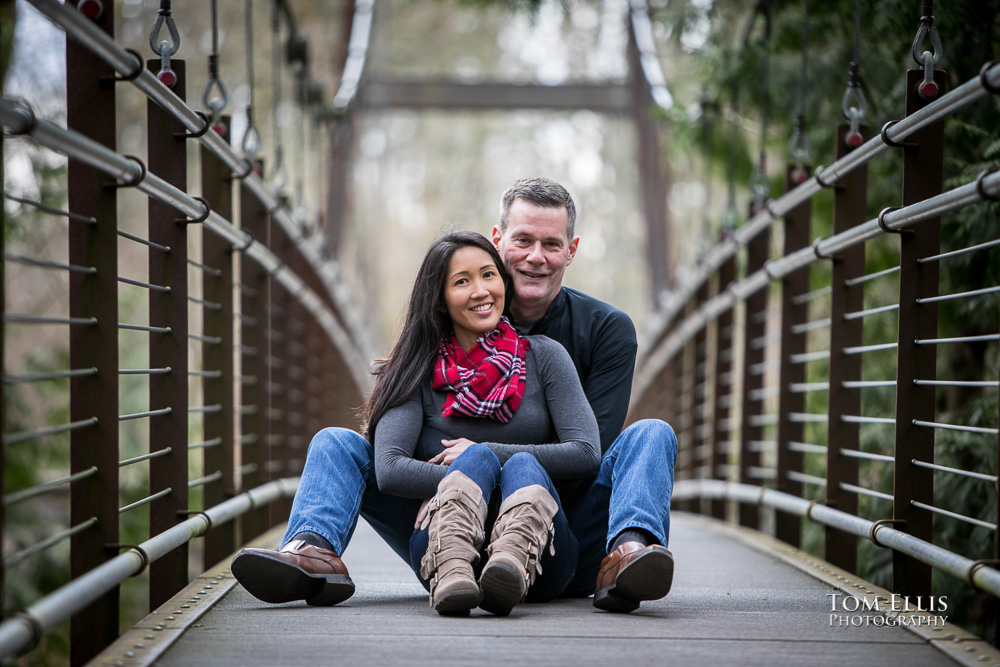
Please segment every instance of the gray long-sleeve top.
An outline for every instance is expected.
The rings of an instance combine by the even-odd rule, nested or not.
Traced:
[[[443,417],[442,412],[448,392],[432,390],[430,378],[422,385],[420,390],[402,404],[386,412],[375,428],[374,442],[376,478],[380,491],[398,496],[424,498],[432,496],[449,468],[413,458],[422,428],[426,426],[441,432],[451,439],[463,437],[489,447],[503,464],[517,452],[532,453],[554,481],[578,478],[595,474],[600,464],[600,438],[596,420],[581,386],[572,360],[561,345],[544,336],[528,336],[530,346],[526,356],[526,374],[525,391],[519,408],[506,424],[487,418],[455,415]]]

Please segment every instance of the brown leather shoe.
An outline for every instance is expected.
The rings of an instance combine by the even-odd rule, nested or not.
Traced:
[[[658,599],[666,596],[671,587],[674,565],[671,552],[661,545],[644,545],[636,540],[624,543],[603,559],[598,574],[593,604],[600,609],[613,612],[628,613],[638,608],[640,601]]]
[[[356,589],[348,573],[347,568],[335,552],[317,547],[300,540],[292,540],[279,551],[251,548],[241,550],[230,565],[233,575],[250,594],[263,601],[276,604],[305,599],[308,605],[319,606],[334,605],[350,598]]]

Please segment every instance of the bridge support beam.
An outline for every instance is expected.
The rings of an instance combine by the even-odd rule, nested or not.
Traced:
[[[859,244],[833,257],[832,278],[827,441],[827,471],[826,504],[846,513],[857,514],[858,497],[856,492],[844,488],[844,484],[856,486],[858,482],[858,459],[842,454],[843,449],[859,450],[859,427],[857,423],[842,421],[841,415],[861,415],[861,389],[844,388],[843,382],[861,380],[861,356],[844,354],[844,348],[862,345],[863,325],[861,319],[845,319],[845,313],[862,311],[864,302],[863,284],[849,284],[846,280],[863,275],[865,266],[865,245]],[[834,234],[846,231],[866,221],[868,165],[861,165],[840,179],[835,186],[834,205]],[[825,530],[826,559],[845,570],[856,573],[858,542],[856,536],[827,526]],[[851,128],[848,124],[838,126],[836,142],[838,160],[852,151],[845,140]],[[860,126],[857,131],[867,138],[868,127]]]
[[[149,247],[149,282],[170,287],[170,292],[149,290],[149,322],[151,326],[171,328],[169,333],[149,333],[149,365],[151,369],[170,368],[170,373],[149,376],[149,406],[154,409],[171,407],[171,414],[159,416],[149,435],[149,453],[170,451],[149,461],[149,480],[150,494],[170,487],[172,493],[151,502],[149,535],[160,534],[187,518],[182,513],[188,509],[188,411],[189,405],[188,376],[188,239],[187,226],[178,220],[177,210],[151,197],[148,204],[148,237],[151,242],[171,248],[168,253],[157,247]],[[147,104],[148,134],[148,169],[181,190],[187,189],[187,159],[185,126],[150,99]],[[188,582],[188,545],[184,544],[150,565],[149,588],[149,610],[156,610]],[[177,78],[172,91],[185,100],[185,62],[174,59],[171,64]],[[159,72],[161,60],[148,60],[147,67],[154,72]]]
[[[779,357],[779,383],[776,476],[776,489],[801,497],[803,493],[803,483],[790,478],[789,472],[802,472],[803,456],[800,451],[792,451],[791,442],[803,442],[804,424],[792,420],[792,414],[805,412],[805,393],[791,391],[792,384],[805,382],[805,364],[792,362],[793,355],[806,353],[807,336],[803,333],[795,334],[792,327],[808,320],[808,303],[800,303],[794,298],[809,291],[810,268],[806,267],[783,278],[781,286],[781,337]],[[807,200],[787,213],[784,220],[784,256],[808,246],[811,240],[811,200]],[[776,537],[793,546],[800,546],[801,520],[799,516],[777,511],[776,516]],[[786,190],[791,190],[798,185],[796,177],[800,170],[796,165],[789,165],[786,174]]]
[[[759,476],[761,456],[757,443],[763,439],[763,409],[765,402],[761,394],[767,370],[765,366],[765,346],[763,342],[767,327],[769,289],[759,289],[746,298],[744,312],[742,407],[739,461],[739,481],[746,484],[766,485],[766,481]],[[747,245],[747,255],[745,275],[750,275],[763,268],[768,258],[770,242],[770,228],[755,235]],[[759,528],[759,507],[742,503],[739,508],[739,521],[741,525],[753,528]],[[757,211],[751,210],[750,218]]]
[[[117,555],[119,538],[118,485],[119,478],[118,311],[118,240],[117,189],[102,171],[70,158],[68,165],[68,211],[95,219],[93,224],[69,221],[69,264],[96,268],[95,273],[71,272],[69,280],[71,318],[95,318],[94,325],[70,327],[70,369],[96,368],[97,373],[70,379],[70,422],[94,421],[91,425],[71,431],[71,473],[75,475],[96,469],[96,473],[72,482],[70,496],[70,525],[76,526],[96,516],[99,523],[71,537],[70,577],[75,579]],[[66,38],[67,127],[111,149],[116,148],[116,108],[115,71],[79,41]],[[71,665],[83,665],[118,636],[120,588],[116,587],[72,618],[70,626]],[[104,11],[94,23],[107,34],[114,36],[114,11]]]
[[[932,513],[917,506],[913,502],[933,505],[934,472],[916,465],[912,461],[933,463],[935,430],[913,424],[914,420],[935,421],[935,387],[914,384],[914,379],[931,380],[936,379],[936,345],[918,345],[915,340],[937,338],[937,302],[919,303],[918,299],[937,296],[939,292],[939,262],[917,262],[921,258],[938,254],[940,246],[940,218],[922,222],[918,227],[901,233],[900,260],[896,403],[893,521],[900,521],[909,535],[932,542]],[[943,122],[938,122],[912,135],[903,147],[904,155],[902,205],[906,206],[942,193],[944,131]],[[893,555],[893,591],[912,596],[929,596],[931,592],[931,567],[894,550]],[[928,104],[916,91],[923,78],[922,70],[908,70],[905,115],[911,115]],[[934,77],[940,91],[944,91],[946,73],[936,70]]]

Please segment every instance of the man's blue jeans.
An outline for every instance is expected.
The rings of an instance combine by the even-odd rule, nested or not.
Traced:
[[[626,528],[643,528],[668,547],[670,498],[678,443],[672,428],[661,420],[642,420],[631,425],[622,432],[604,455],[597,476],[578,484],[572,492],[560,499],[570,530],[579,542],[579,558],[575,576],[562,595],[585,596],[593,593],[600,564],[615,537]],[[354,531],[360,513],[399,556],[409,563],[409,544],[421,500],[395,497],[380,492],[375,481],[373,450],[370,444],[356,432],[341,428],[327,428],[316,434],[310,446],[283,543],[301,531],[311,531],[324,537],[338,554],[342,554]]]
[[[461,453],[450,466],[448,475],[461,471],[479,486],[489,509],[486,521],[486,540],[480,555],[480,561],[474,568],[478,575],[488,558],[485,550],[491,539],[491,531],[500,503],[518,489],[537,484],[547,489],[558,504],[559,496],[549,476],[533,456],[526,453],[515,454],[502,466],[493,452],[484,445],[474,444]],[[553,599],[564,591],[571,581],[575,572],[578,558],[578,542],[569,529],[566,515],[561,506],[553,518],[553,550],[545,549],[540,557],[541,571],[528,592],[527,601],[545,601]],[[428,547],[428,528],[413,531],[410,546],[410,566],[419,577],[420,563]],[[429,590],[429,583],[421,578],[421,583]]]

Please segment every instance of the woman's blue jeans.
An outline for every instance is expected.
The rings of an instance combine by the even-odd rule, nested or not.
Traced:
[[[488,559],[486,548],[491,540],[491,529],[496,519],[497,509],[504,500],[518,489],[537,484],[547,489],[559,504],[559,496],[549,476],[533,456],[526,453],[515,454],[502,465],[493,452],[482,444],[473,444],[461,453],[450,466],[449,475],[462,472],[479,486],[488,507],[486,523],[486,539],[478,562],[474,567],[477,576]],[[540,561],[542,570],[529,590],[527,600],[541,602],[556,598],[568,586],[574,575],[578,558],[578,543],[569,528],[566,516],[561,506],[553,519],[553,552],[545,548]],[[428,582],[420,577],[420,562],[428,547],[428,528],[413,531],[410,543],[410,565],[424,586],[429,589]]]
[[[664,546],[668,546],[670,501],[677,448],[677,441],[672,428],[661,420],[642,420],[631,425],[623,431],[604,455],[598,474],[593,478],[565,485],[560,504],[571,533],[579,542],[579,558],[574,577],[562,595],[585,596],[593,593],[601,560],[607,555],[610,544],[623,529],[634,527],[646,529]],[[421,500],[396,497],[379,492],[375,479],[373,451],[370,444],[356,432],[342,428],[328,428],[317,433],[310,445],[283,544],[301,531],[311,531],[324,537],[338,554],[342,554],[354,531],[360,513],[399,556],[410,564],[410,541]]]

